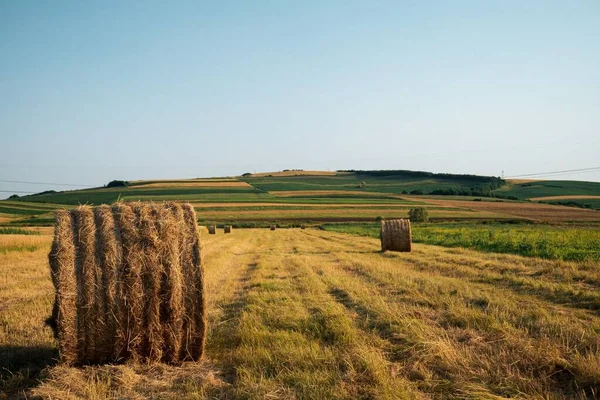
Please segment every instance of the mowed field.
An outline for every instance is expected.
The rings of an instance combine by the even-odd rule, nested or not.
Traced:
[[[42,229],[39,235],[0,235],[0,248],[12,248],[0,254],[0,398],[16,397],[60,399],[91,398],[99,399],[124,398],[339,399],[402,399],[451,398],[464,399],[531,398],[556,399],[597,397],[600,393],[600,265],[596,262],[566,262],[416,244],[412,253],[379,253],[379,240],[311,229],[235,230],[232,234],[202,235],[209,319],[210,323],[205,362],[197,364],[189,363],[180,367],[161,365],[130,365],[69,368],[55,364],[56,347],[49,328],[43,322],[50,315],[53,293],[47,261],[52,229]]]

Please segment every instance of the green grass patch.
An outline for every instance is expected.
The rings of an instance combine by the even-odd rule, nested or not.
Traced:
[[[332,176],[310,176],[250,177],[241,179],[261,190],[268,191],[326,190],[342,190],[363,191],[367,194],[373,192],[396,194],[409,193],[415,190],[419,190],[426,194],[436,190],[461,188],[466,189],[478,185],[468,178],[450,177],[439,177],[413,176],[399,172],[388,176],[378,176],[369,174],[357,173],[343,174]]]
[[[493,192],[505,196],[514,196],[523,199],[552,196],[577,195],[600,195],[600,182],[564,181],[537,181],[518,184],[509,184]]]
[[[24,229],[12,227],[0,227],[0,235],[2,234],[23,235],[40,235],[40,231],[35,231]]]
[[[463,247],[488,252],[517,254],[524,256],[571,261],[595,261],[600,260],[600,249],[597,245],[600,241],[600,230],[592,227],[552,226],[539,225],[497,224],[486,225],[479,224],[414,224],[412,230],[413,242],[437,245],[448,247]],[[375,223],[363,224],[325,224],[321,226],[324,230],[340,232],[372,237],[379,237],[379,225]]]
[[[0,213],[6,214],[19,215],[38,215],[43,214],[48,212],[47,210],[43,210],[27,209],[23,208],[7,207],[0,205]]]
[[[543,203],[557,205],[561,205],[578,207],[592,209],[596,210],[600,210],[600,199],[564,199],[566,200],[548,201],[540,201]]]
[[[23,196],[22,200],[30,202],[53,203],[72,205],[85,204],[97,205],[113,203],[120,199],[135,200],[192,200],[200,198],[204,195],[217,194],[224,196],[240,194],[257,194],[261,191],[251,187],[218,187],[220,188],[209,187],[156,188],[117,187],[119,188],[92,189],[72,191],[68,191],[38,195]]]
[[[38,218],[34,217],[32,218],[28,218],[17,220],[12,221],[8,224],[11,226],[32,226],[30,227],[52,226],[54,223],[54,218]]]

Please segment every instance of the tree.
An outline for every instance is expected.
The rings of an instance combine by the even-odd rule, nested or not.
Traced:
[[[128,181],[120,180],[114,180],[110,182],[109,182],[106,187],[108,188],[117,187],[127,187],[129,186],[129,182]]]
[[[427,222],[428,220],[428,212],[426,208],[420,207],[416,207],[418,208],[413,208],[409,210],[409,218],[411,222]]]

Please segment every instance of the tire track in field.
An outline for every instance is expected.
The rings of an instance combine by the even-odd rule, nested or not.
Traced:
[[[317,339],[322,346],[337,348],[338,356],[342,358],[337,361],[342,368],[347,362],[353,366],[349,369],[359,368],[363,364],[371,362],[370,368],[377,370],[384,375],[379,383],[373,387],[373,382],[366,383],[359,385],[359,390],[356,394],[356,398],[372,398],[373,390],[380,386],[401,386],[403,395],[397,398],[423,398],[423,394],[418,392],[408,380],[398,374],[402,366],[390,357],[385,340],[377,336],[370,330],[357,323],[357,315],[332,292],[330,283],[325,280],[320,272],[315,270],[314,263],[308,261],[314,256],[302,254],[288,257],[284,260],[291,270],[298,278],[294,282],[295,292],[302,293],[302,302],[304,306],[310,313],[310,325],[314,325],[310,332],[303,333],[310,339]],[[374,373],[368,370],[361,373]],[[365,351],[370,355],[365,358]]]
[[[210,272],[208,295],[209,307],[209,322],[207,342],[207,353],[218,359],[217,361],[223,371],[222,378],[228,383],[233,385],[235,380],[235,366],[231,362],[230,354],[239,344],[239,336],[237,332],[238,322],[247,302],[247,282],[251,280],[260,258],[260,254],[266,243],[263,236],[250,236],[245,232],[234,237],[233,235],[216,238],[207,244],[209,248],[213,246],[213,257],[207,256],[206,270]],[[239,241],[241,236],[244,241]]]

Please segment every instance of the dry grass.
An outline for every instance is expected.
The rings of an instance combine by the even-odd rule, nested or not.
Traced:
[[[410,220],[406,219],[400,219],[398,220],[387,220],[381,221],[380,233],[381,247],[382,252],[388,251],[409,252],[411,251],[412,244],[411,225]]]
[[[10,214],[0,214],[0,223],[3,223],[8,222],[23,216],[19,216]]]
[[[340,173],[333,171],[280,171],[278,172],[273,172],[253,173],[251,177],[265,177],[268,175],[275,177],[302,176],[332,176],[346,174],[344,173]]]
[[[507,179],[506,181],[511,184],[522,184],[534,182],[538,182],[540,180],[534,179]]]
[[[420,198],[418,200],[431,204],[447,207],[465,208],[477,211],[489,213],[500,214],[517,218],[525,218],[538,221],[557,222],[580,221],[600,221],[600,212],[594,210],[590,210],[571,207],[534,203],[508,202],[491,202],[483,201],[479,202],[455,200]]]
[[[166,182],[142,184],[136,185],[135,188],[145,189],[148,188],[170,188],[174,187],[179,188],[207,187],[225,188],[230,187],[253,187],[246,182],[238,181],[210,181],[200,181],[178,182]]]
[[[379,240],[308,229],[301,230],[238,230],[235,235],[212,235],[203,237],[208,318],[207,360],[202,363],[185,363],[183,368],[131,365],[77,368],[50,366],[38,382],[36,373],[56,356],[50,330],[41,327],[51,308],[52,289],[45,258],[51,237],[44,236],[46,249],[0,255],[0,266],[5,275],[0,284],[0,366],[12,372],[3,374],[2,389],[10,396],[19,390],[44,398],[90,398],[101,399],[136,398],[352,399],[359,398],[402,399],[407,398],[530,398],[557,399],[597,397],[600,380],[600,266],[595,263],[576,264],[415,244],[411,253],[379,253]]]
[[[52,280],[56,289],[55,302],[51,319],[58,340],[60,360],[69,365],[95,364],[109,362],[135,361],[176,363],[187,360],[198,360],[203,352],[206,328],[200,242],[194,210],[190,205],[168,204],[122,204],[96,207],[81,206],[72,211],[60,210],[56,212],[55,234],[49,257]]]
[[[24,235],[8,234],[6,235],[0,235],[0,255],[1,255],[13,252],[30,251],[35,251],[47,245],[47,237],[40,235]]]

